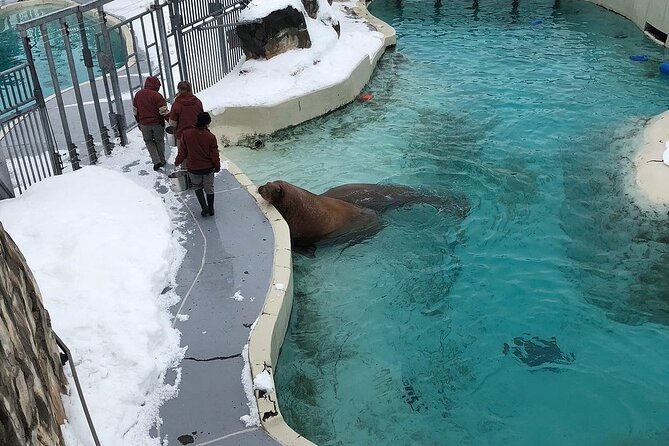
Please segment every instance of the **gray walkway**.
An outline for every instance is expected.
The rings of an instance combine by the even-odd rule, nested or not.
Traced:
[[[163,422],[159,435],[169,440],[169,445],[265,445],[278,444],[261,429],[245,427],[239,417],[249,414],[248,401],[241,382],[242,369],[244,365],[241,352],[248,339],[250,327],[260,313],[270,282],[274,245],[272,228],[252,197],[229,172],[225,170],[215,178],[216,216],[204,218],[199,215],[199,206],[191,190],[181,193],[184,200],[193,213],[185,218],[183,229],[189,233],[184,245],[188,250],[177,277],[177,292],[182,299],[172,310],[188,316],[187,320],[176,319],[175,326],[182,332],[182,344],[188,347],[182,366],[182,376],[178,397],[165,403],[160,412]],[[244,299],[233,299],[236,293]]]

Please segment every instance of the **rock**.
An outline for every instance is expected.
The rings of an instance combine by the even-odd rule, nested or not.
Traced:
[[[311,48],[311,41],[307,29],[304,15],[295,8],[289,6],[283,9],[273,11],[257,23],[242,23],[235,28],[243,51],[248,59],[270,58],[292,49],[301,48]]]
[[[316,19],[317,17],[318,12],[319,8],[318,0],[300,0],[303,5],[308,16],[312,18],[312,19]]]
[[[43,307],[38,287],[19,249],[0,224],[0,353],[4,357],[0,363],[0,443],[4,445],[41,446],[65,446],[60,428],[65,419],[61,396],[65,389],[66,383],[48,313]]]

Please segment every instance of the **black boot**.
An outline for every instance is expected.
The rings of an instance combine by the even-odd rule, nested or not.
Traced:
[[[195,193],[198,201],[200,205],[202,210],[201,212],[201,216],[205,217],[209,215],[209,210],[206,203],[204,195],[204,191],[202,189],[198,189],[194,191],[196,192]]]
[[[215,214],[214,207],[214,194],[207,194],[208,210],[208,214],[209,216],[213,216]]]

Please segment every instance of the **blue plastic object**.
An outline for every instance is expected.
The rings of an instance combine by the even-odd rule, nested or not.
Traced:
[[[649,60],[649,57],[645,55],[632,55],[628,58],[632,61],[640,62],[644,62]]]
[[[664,62],[660,64],[659,68],[661,73],[668,75],[669,75],[669,62]]]
[[[537,26],[542,24],[543,22],[543,21],[539,19],[535,19],[530,22],[530,24],[533,26]]]

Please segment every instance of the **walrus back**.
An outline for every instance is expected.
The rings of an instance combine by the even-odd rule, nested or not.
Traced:
[[[455,215],[461,218],[465,217],[470,209],[469,201],[464,196],[444,195],[446,196],[425,194],[410,187],[397,185],[381,185],[361,183],[353,183],[335,187],[325,192],[320,196],[338,199],[360,207],[368,208],[380,213],[393,209],[413,204],[428,204],[440,209],[444,209],[450,211]]]

